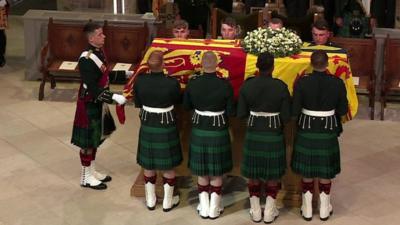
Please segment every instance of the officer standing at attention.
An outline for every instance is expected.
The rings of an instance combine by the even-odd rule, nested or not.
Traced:
[[[302,182],[302,191],[303,189],[301,212],[303,218],[308,221],[312,219],[312,203],[314,188],[314,180],[318,180],[320,193],[319,197],[320,201],[320,205],[319,212],[321,220],[327,220],[333,211],[330,201],[331,180],[341,171],[340,160],[340,150],[338,141],[338,137],[342,131],[341,117],[345,115],[348,111],[348,104],[344,82],[338,77],[327,74],[326,70],[328,65],[328,56],[323,50],[317,50],[311,56],[311,64],[314,70],[311,74],[304,76],[298,80],[294,87],[292,113],[293,117],[297,119],[298,127],[294,145],[294,149],[292,161],[292,170],[303,177]]]
[[[279,214],[275,201],[279,188],[280,180],[284,173],[286,168],[286,150],[283,132],[284,124],[290,120],[290,94],[286,84],[282,81],[271,76],[274,69],[274,56],[267,52],[259,55],[256,64],[259,70],[259,75],[253,78],[249,78],[242,86],[240,92],[237,112],[237,116],[241,118],[248,118],[247,128],[243,151],[243,159],[241,165],[241,174],[248,179],[248,185],[251,209],[250,210],[251,219],[255,222],[259,222],[263,219],[260,205],[261,189],[262,182],[265,181],[266,199],[266,203],[263,214],[265,223],[272,223]]]
[[[81,55],[78,64],[81,80],[74,122],[73,127],[71,143],[81,148],[80,153],[80,157],[82,168],[81,178],[80,182],[82,187],[96,189],[107,189],[105,182],[111,181],[111,177],[96,171],[94,162],[96,157],[97,149],[103,142],[116,129],[114,121],[107,106],[114,101],[121,105],[125,104],[126,100],[124,96],[113,93],[109,90],[109,79],[110,72],[108,68],[105,56],[102,48],[104,44],[105,38],[102,27],[96,23],[90,22],[84,26],[84,32],[88,40],[89,46]]]
[[[203,54],[202,60],[203,74],[195,76],[189,80],[184,95],[184,100],[183,105],[186,110],[194,110],[192,118],[192,126],[189,151],[189,167],[194,175],[198,175],[198,180],[199,204],[197,208],[199,215],[203,218],[207,218],[214,219],[219,217],[223,210],[221,202],[222,194],[221,190],[222,186],[222,175],[232,170],[232,163],[231,144],[228,128],[228,116],[233,116],[235,113],[235,107],[233,97],[233,88],[228,80],[218,77],[216,73],[218,62],[217,56],[212,51],[208,51]]]

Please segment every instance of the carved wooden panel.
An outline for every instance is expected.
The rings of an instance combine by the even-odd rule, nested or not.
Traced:
[[[385,48],[384,69],[384,78],[386,82],[386,87],[387,89],[396,90],[400,90],[400,39],[395,39],[387,38]]]
[[[345,38],[341,38],[335,37],[337,38],[332,38],[332,42],[340,47],[344,48],[347,52],[349,59],[352,72],[354,77],[359,77],[359,83],[358,88],[370,88],[370,81],[375,80],[374,71],[375,57],[376,43],[376,39],[367,39]]]
[[[107,56],[109,62],[132,63],[139,63],[141,59],[143,51],[146,47],[146,43],[148,35],[147,27],[145,25],[135,26],[126,26],[108,25],[110,26],[105,26],[104,31],[106,38],[105,48]]]
[[[56,24],[50,21],[49,23],[48,36],[48,40],[50,48],[50,54],[52,58],[56,58],[64,60],[77,61],[81,53],[87,46],[87,40],[83,32],[83,24]]]
[[[157,26],[157,32],[156,37],[159,38],[173,38],[172,29],[170,28],[168,28],[164,25],[161,25]]]

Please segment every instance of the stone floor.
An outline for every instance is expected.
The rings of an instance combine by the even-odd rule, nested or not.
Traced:
[[[79,185],[80,166],[77,148],[70,144],[70,138],[75,106],[75,100],[78,83],[59,83],[56,90],[46,89],[45,101],[37,101],[39,82],[24,80],[22,25],[20,18],[12,18],[12,29],[7,32],[9,40],[6,66],[0,70],[0,139],[0,225],[59,224],[69,225],[148,224],[172,224],[176,225],[199,224],[220,224],[233,225],[250,224],[246,189],[243,182],[234,184],[241,188],[233,188],[224,198],[225,212],[222,217],[214,221],[200,219],[195,210],[198,201],[193,184],[188,186],[190,195],[185,195],[179,207],[168,213],[164,213],[159,205],[155,211],[148,211],[144,204],[144,198],[130,197],[130,189],[141,168],[135,163],[138,128],[138,111],[131,106],[127,107],[127,121],[125,125],[119,125],[116,133],[102,145],[97,164],[100,169],[107,172],[113,176],[113,180],[106,191],[97,191],[82,189]],[[297,208],[282,208],[280,216],[274,224],[333,224],[372,225],[376,224],[397,225],[400,220],[400,141],[400,125],[396,105],[387,121],[371,121],[366,119],[368,111],[365,102],[361,98],[359,114],[354,120],[344,125],[345,132],[340,138],[342,150],[342,172],[334,181],[332,195],[334,214],[327,222],[321,222],[316,214],[311,222],[306,222],[301,219]],[[122,86],[113,86],[113,90],[120,90]]]

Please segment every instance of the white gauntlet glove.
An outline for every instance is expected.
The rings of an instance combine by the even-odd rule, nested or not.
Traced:
[[[118,103],[120,105],[122,105],[126,103],[126,99],[123,95],[117,94],[113,94],[112,97],[112,99]]]
[[[130,78],[133,74],[133,71],[131,71],[127,70],[126,72],[125,70],[125,74],[126,78]]]

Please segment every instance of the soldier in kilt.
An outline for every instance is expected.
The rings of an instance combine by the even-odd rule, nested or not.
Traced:
[[[89,45],[87,49],[81,54],[78,64],[81,77],[81,85],[80,85],[74,122],[71,143],[81,148],[80,152],[80,156],[82,168],[81,179],[81,186],[94,189],[106,189],[107,185],[103,182],[111,181],[111,177],[107,175],[100,173],[95,170],[95,160],[97,149],[102,143],[115,129],[115,125],[112,117],[109,111],[107,103],[112,104],[114,99],[119,105],[125,104],[126,100],[124,96],[112,93],[109,89],[109,72],[106,63],[105,56],[102,49],[105,37],[101,25],[90,22],[84,26],[84,31],[88,39]]]
[[[312,219],[312,197],[314,189],[314,180],[319,180],[320,200],[320,207],[319,212],[321,220],[327,220],[332,212],[332,206],[330,203],[330,198],[331,180],[341,171],[340,162],[340,155],[338,137],[342,131],[341,118],[348,112],[348,104],[344,82],[340,78],[327,74],[326,69],[328,65],[328,56],[323,50],[317,50],[311,56],[311,64],[314,72],[299,79],[295,85],[294,89],[293,104],[293,116],[298,120],[298,129],[294,145],[294,151],[291,165],[294,172],[298,173],[303,176],[302,183],[303,194],[302,199],[301,213],[304,219],[308,221]]]
[[[177,128],[175,114],[173,110],[175,105],[181,102],[180,86],[178,81],[174,78],[168,76],[163,73],[163,53],[160,51],[153,51],[150,56],[147,63],[150,69],[150,74],[142,74],[138,76],[133,88],[134,92],[134,96],[135,106],[140,108],[140,115],[141,125],[139,135],[137,158],[137,162],[144,170],[145,190],[146,204],[149,210],[154,210],[156,203],[155,185],[156,179],[156,170],[161,170],[163,173],[163,184],[164,190],[163,209],[166,213],[179,204],[179,195],[174,194],[174,188],[176,184],[176,176],[174,168],[179,165],[182,161],[181,145]]]
[[[340,37],[361,38],[365,38],[365,35],[371,33],[373,28],[376,26],[375,9],[374,5],[375,5],[374,0],[365,1],[357,0],[334,0],[335,18],[335,23],[337,30],[336,35]]]
[[[262,181],[266,181],[266,203],[264,211],[264,223],[272,223],[279,214],[275,201],[279,188],[279,181],[285,172],[286,164],[285,143],[283,133],[283,125],[290,120],[291,97],[286,84],[282,81],[271,76],[274,68],[274,56],[267,52],[259,55],[256,64],[259,70],[259,75],[246,81],[241,88],[240,92],[237,112],[237,116],[241,118],[248,118],[247,130],[245,140],[243,152],[243,160],[241,164],[241,172],[244,177],[248,178],[248,186],[250,198],[250,213],[251,219],[255,222],[259,222],[263,219],[260,205],[261,187]]]
[[[218,64],[217,57],[212,51],[204,52],[202,59],[203,74],[192,77],[189,81],[184,94],[184,99],[183,103],[186,110],[194,110],[192,118],[192,126],[189,155],[189,167],[194,175],[198,175],[198,180],[199,204],[197,208],[199,215],[203,218],[215,219],[222,213],[223,209],[221,202],[221,197],[222,175],[232,170],[232,160],[230,138],[228,127],[228,116],[235,115],[235,110],[233,96],[233,89],[229,81],[216,76],[216,68]]]
[[[0,0],[0,67],[2,67],[4,66],[6,62],[5,58],[6,44],[6,38],[5,29],[7,29],[8,25],[8,20],[9,6],[9,2],[8,4],[7,0]]]

